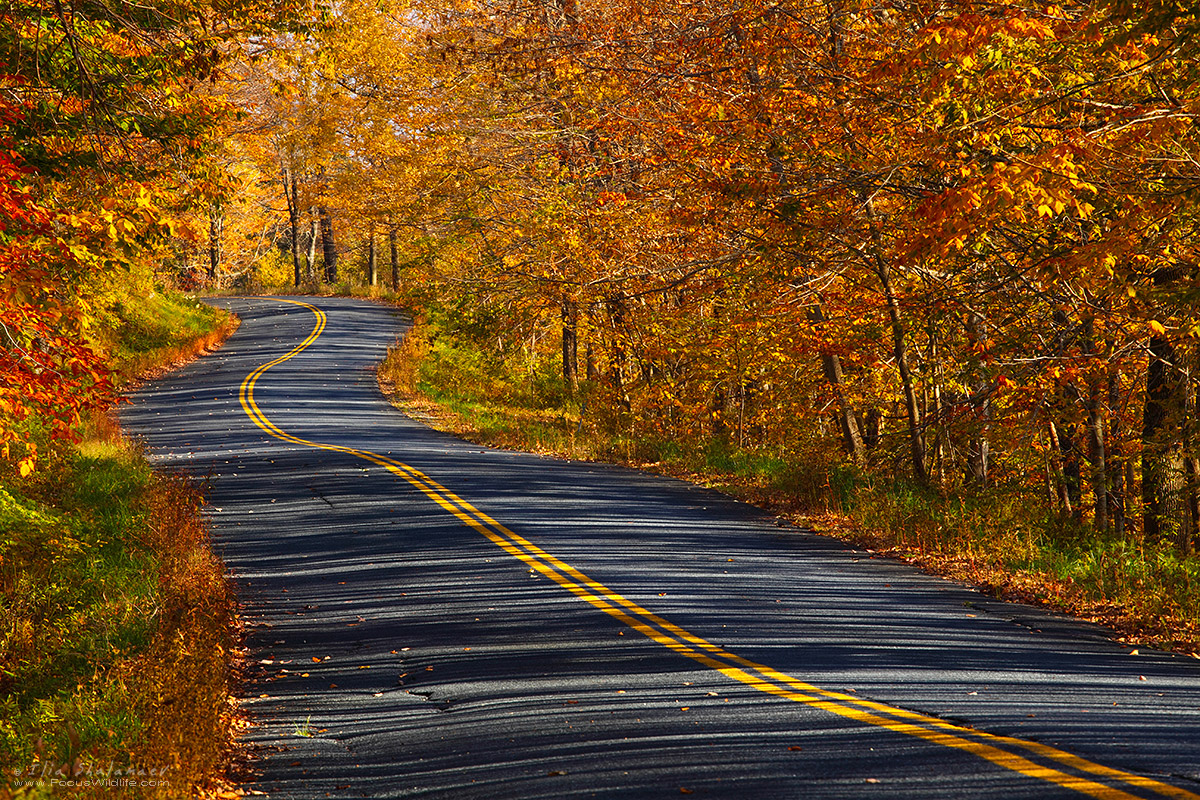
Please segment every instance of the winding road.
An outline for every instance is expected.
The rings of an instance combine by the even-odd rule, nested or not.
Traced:
[[[153,463],[207,480],[214,540],[236,583],[255,670],[244,690],[259,775],[250,788],[277,798],[650,798],[689,795],[710,798],[1200,798],[1200,659],[1122,647],[1101,629],[1024,606],[1005,603],[773,519],[758,510],[682,482],[609,466],[483,448],[431,430],[394,410],[379,393],[373,369],[404,327],[394,309],[363,301],[325,298],[230,298],[210,301],[238,313],[243,325],[220,350],[137,392],[121,414],[124,429],[143,440]]]

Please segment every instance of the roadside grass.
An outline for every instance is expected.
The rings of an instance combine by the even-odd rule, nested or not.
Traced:
[[[76,444],[42,442],[43,465],[29,477],[19,478],[9,462],[0,462],[0,768],[0,796],[37,798],[68,792],[88,797],[109,797],[115,790],[137,797],[188,797],[219,792],[230,750],[234,711],[229,691],[236,638],[232,624],[234,605],[221,563],[210,550],[197,489],[180,476],[154,474],[136,446],[122,439],[112,419],[99,414],[86,422]],[[213,346],[235,326],[224,314],[196,308],[193,300],[166,296],[143,307],[125,309],[108,342],[124,381]],[[133,780],[133,784],[113,789],[110,781]]]
[[[1100,534],[1086,525],[1058,516],[1037,492],[1006,487],[943,494],[862,472],[845,463],[838,450],[778,451],[754,450],[713,438],[685,442],[638,434],[597,423],[586,407],[587,386],[574,399],[535,372],[508,373],[458,340],[450,340],[420,321],[390,353],[379,369],[380,385],[398,408],[434,427],[481,444],[546,453],[572,459],[606,461],[669,474],[722,491],[815,530],[978,587],[993,596],[1046,606],[1111,627],[1123,643],[1155,645],[1200,655],[1200,555],[1186,558],[1143,547],[1135,537]]]
[[[107,350],[115,367],[118,386],[133,380],[149,377],[186,361],[222,342],[237,327],[234,318],[220,310],[186,296],[155,291],[148,296],[117,305],[105,321],[98,343]]]

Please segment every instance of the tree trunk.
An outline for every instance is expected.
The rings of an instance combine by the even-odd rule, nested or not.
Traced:
[[[1119,446],[1123,433],[1120,427],[1120,415],[1116,412],[1121,406],[1119,368],[1114,365],[1108,368],[1108,407],[1111,411],[1108,430],[1108,469],[1110,477],[1107,507],[1113,531],[1122,536],[1126,530],[1126,498],[1127,484],[1125,480],[1125,458],[1120,453]]]
[[[975,423],[968,432],[966,450],[966,481],[982,488],[988,487],[990,464],[990,437],[991,407],[988,388],[989,381],[981,365],[981,357],[974,353],[986,350],[988,339],[986,320],[981,314],[969,313],[966,318],[965,325],[969,340],[973,347],[969,370],[971,376],[970,389],[975,398],[972,403]]]
[[[316,261],[317,243],[320,237],[320,223],[318,218],[312,218],[310,221],[310,226],[308,246],[306,254],[306,259],[305,280],[311,283],[316,283]]]
[[[332,284],[337,281],[337,261],[338,257],[333,230],[331,214],[326,207],[322,206],[318,208],[320,222],[324,270],[324,279],[326,283]]]
[[[908,358],[904,322],[900,318],[900,303],[892,286],[892,277],[882,259],[877,259],[876,272],[888,304],[888,318],[892,331],[892,353],[900,373],[900,383],[904,390],[905,409],[908,419],[908,450],[912,459],[912,475],[920,486],[929,486],[929,472],[925,465],[925,439],[920,422],[920,407],[917,396],[917,388],[908,369]]]
[[[1142,446],[1143,531],[1147,542],[1179,541],[1184,520],[1184,493],[1185,475],[1182,429],[1186,385],[1178,365],[1173,345],[1165,336],[1154,335],[1148,345],[1150,356],[1146,380],[1146,398],[1143,416]]]
[[[883,415],[880,409],[873,407],[868,408],[864,416],[864,423],[862,427],[863,437],[863,443],[868,451],[873,451],[880,445],[881,437]]]
[[[1108,508],[1109,484],[1107,469],[1106,445],[1104,437],[1104,419],[1099,382],[1093,379],[1089,388],[1088,415],[1088,433],[1089,455],[1091,463],[1091,481],[1095,498],[1094,515],[1094,525],[1098,530],[1105,531],[1109,530],[1109,512]]]
[[[1183,439],[1185,486],[1184,519],[1178,548],[1183,556],[1192,555],[1200,544],[1200,459],[1197,452],[1197,412],[1200,405],[1200,387],[1196,386],[1194,374],[1197,367],[1197,353],[1193,351],[1188,369],[1183,376],[1185,399],[1183,430]]]
[[[367,275],[367,285],[374,288],[378,283],[378,272],[376,242],[375,227],[373,222],[369,227],[368,244]]]
[[[609,378],[618,403],[622,410],[627,411],[631,410],[631,404],[624,385],[624,376],[627,359],[627,355],[624,345],[624,318],[625,314],[624,299],[617,295],[613,295],[608,298],[607,305],[612,331],[612,342],[611,357],[609,365]]]
[[[887,303],[893,346],[893,353],[899,371],[903,389],[908,423],[911,462],[915,481],[922,486],[927,486],[929,482],[926,460],[926,452],[916,388],[907,361],[906,333],[900,314],[898,300],[891,282],[890,271],[882,255],[882,248],[872,202],[867,200],[866,205],[874,247],[873,264]]]
[[[215,288],[222,252],[222,237],[224,217],[219,205],[214,203],[210,207],[209,217],[208,270],[208,285]]]
[[[578,389],[578,308],[575,302],[564,296],[561,303],[562,339],[561,343],[562,357],[562,373],[564,382],[572,394]]]
[[[1061,512],[1068,515],[1073,514],[1071,494],[1065,473],[1064,464],[1064,444],[1054,420],[1049,420],[1049,433],[1052,447],[1050,458],[1053,465],[1055,495],[1059,502]]]
[[[299,251],[299,210],[297,206],[297,190],[295,173],[289,168],[283,168],[283,187],[288,208],[291,237],[290,250],[293,262],[294,280],[294,286],[299,287],[301,282]]]
[[[590,382],[600,381],[600,372],[594,348],[593,341],[596,328],[594,322],[596,307],[595,303],[589,303],[585,310],[586,324],[585,360],[586,364],[586,379]]]
[[[399,292],[400,275],[398,253],[397,233],[395,225],[393,224],[389,226],[389,242],[391,273],[391,287],[393,291]]]
[[[1065,422],[1059,428],[1060,447],[1062,458],[1062,467],[1065,487],[1070,499],[1071,515],[1077,521],[1082,521],[1082,477],[1081,450],[1079,444],[1078,424]]]
[[[845,451],[860,467],[865,461],[865,447],[860,425],[854,409],[845,393],[844,377],[839,356],[823,349],[821,355],[822,372],[833,389],[837,403],[837,419]],[[826,321],[820,305],[814,305],[807,311],[810,322],[817,324]]]
[[[1084,325],[1084,353],[1093,360],[1093,368],[1087,380],[1087,457],[1092,465],[1092,493],[1097,496],[1092,517],[1097,530],[1109,530],[1109,488],[1108,455],[1105,451],[1104,434],[1104,387],[1102,383],[1104,372],[1094,366],[1097,355],[1094,319],[1086,319]]]

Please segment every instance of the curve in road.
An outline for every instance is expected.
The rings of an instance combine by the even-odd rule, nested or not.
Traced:
[[[981,730],[979,725],[967,724],[913,709],[930,701],[927,693],[919,703],[899,704],[820,687],[811,682],[794,677],[786,670],[768,666],[760,659],[748,658],[697,633],[691,632],[693,627],[669,621],[666,615],[647,609],[645,604],[629,597],[633,592],[612,588],[605,582],[591,577],[575,564],[595,558],[595,554],[577,551],[558,557],[526,536],[517,533],[460,496],[465,490],[452,491],[424,471],[394,457],[365,447],[323,441],[295,434],[273,421],[261,408],[256,397],[256,389],[268,371],[295,359],[317,342],[325,331],[328,321],[326,312],[312,303],[299,299],[275,298],[273,302],[281,302],[309,312],[314,326],[290,349],[252,369],[240,383],[238,394],[239,405],[258,428],[270,436],[291,445],[350,456],[381,468],[389,474],[399,478],[460,522],[524,564],[531,574],[543,576],[613,619],[619,624],[639,633],[676,656],[682,656],[707,669],[759,692],[797,702],[817,712],[837,715],[858,725],[881,729],[890,733],[914,738],[939,750],[961,751],[979,759],[989,765],[1021,776],[1016,796],[1053,796],[1058,792],[1104,798],[1160,797],[1197,798],[1197,794],[1181,785],[1174,785],[1161,777],[1154,777],[1116,766],[1107,766],[1096,760],[1033,738],[1008,735],[1002,723],[995,726],[992,733]],[[900,796],[915,789],[921,793],[915,796],[954,795],[961,789],[964,796],[981,796],[989,794],[962,782],[955,790],[954,773],[959,767],[946,769],[941,781],[931,778],[901,789],[892,781],[870,776],[860,778],[859,789],[850,795],[845,795],[845,790],[859,776],[847,776],[851,783],[835,782],[813,783],[802,768],[795,770],[789,779],[778,780],[779,765],[762,774],[767,782],[757,783],[751,775],[742,774],[740,788],[727,796],[750,797],[794,796],[797,786],[805,785],[804,796]],[[591,785],[577,784],[555,797],[590,791],[598,796],[610,796],[623,792],[631,796],[647,796],[663,790],[661,775],[639,788],[627,786],[626,781],[610,775],[594,776]],[[1192,782],[1188,777],[1188,747],[1180,747],[1176,731],[1158,734],[1167,750],[1168,773]],[[719,794],[720,777],[704,770],[702,775],[693,771],[694,777],[685,773],[682,778],[696,785],[692,789],[680,783],[674,790],[688,793]],[[452,792],[460,795],[465,787],[451,789],[432,776],[425,783],[406,787],[397,785],[382,793],[403,796],[427,793]],[[532,797],[524,780],[509,784],[493,775],[482,783],[490,787],[488,796]],[[271,776],[269,768],[264,785],[292,796],[308,796],[285,778]],[[1185,669],[1171,673],[1187,692],[1200,686],[1200,676]],[[1176,724],[1184,720],[1195,730],[1195,713],[1172,714],[1177,708],[1157,709]],[[889,565],[889,569],[875,576],[878,581],[895,580],[898,565]],[[548,465],[544,459],[516,466],[546,471]],[[326,764],[325,781],[338,780],[336,766]],[[525,497],[526,504],[546,503],[536,490]],[[1008,796],[1014,796],[1012,785],[1004,780],[994,785]],[[359,789],[351,782],[333,787],[338,793]],[[850,551],[821,554],[823,558],[846,559]],[[921,758],[927,758],[934,764],[945,764],[947,758],[926,754]],[[876,608],[872,612],[885,619],[894,612],[886,608]],[[762,535],[743,520],[744,535]],[[843,660],[841,673],[854,672],[853,664]],[[660,743],[649,748],[666,752],[673,748]],[[1103,676],[1092,674],[1086,681],[1104,683]],[[673,546],[687,546],[689,537],[684,535]],[[720,545],[719,541],[705,541],[704,550]],[[1045,618],[1039,618],[1038,622],[1043,628],[1054,626]],[[1172,657],[1160,655],[1157,660],[1178,664]],[[352,776],[355,770],[343,765],[343,776]],[[549,776],[570,774],[563,770],[549,770]],[[801,746],[788,746],[787,753],[803,751]],[[921,575],[924,590],[928,591],[930,580]],[[897,748],[894,752],[911,754],[912,748]],[[744,556],[745,542],[741,542],[741,548],[730,548]],[[660,771],[675,772],[669,764],[660,766]],[[1065,663],[1074,661],[1077,654],[1066,654]],[[635,591],[646,594],[646,587],[635,584]],[[1017,689],[1024,681],[1010,678]],[[638,481],[632,480],[631,490],[636,492]],[[731,777],[745,770],[730,769]],[[611,570],[611,565],[600,562],[603,568]],[[972,773],[987,768],[968,768]],[[687,575],[672,579],[687,581]],[[1078,639],[1080,630],[1070,632]],[[1060,729],[1053,734],[1063,739],[1061,733]],[[617,474],[632,475],[623,471],[613,471]],[[978,618],[976,614],[967,614],[967,618]],[[457,442],[458,449],[469,447]],[[706,695],[718,696],[719,692],[710,692]],[[688,489],[687,495],[700,492]],[[1039,785],[1046,788],[1042,790],[1031,788]],[[695,608],[687,611],[695,617]],[[932,771],[936,774],[940,768],[936,765]],[[485,486],[496,481],[484,480]],[[1161,770],[1164,764],[1153,764]],[[613,770],[627,774],[629,770]],[[701,615],[700,622],[709,622]],[[811,769],[810,758],[805,760]],[[998,608],[1007,604],[993,604]],[[761,640],[755,646],[762,648]]]

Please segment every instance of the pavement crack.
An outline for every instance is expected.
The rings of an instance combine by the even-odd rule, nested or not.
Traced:
[[[318,498],[327,504],[331,509],[335,508],[334,504],[322,493],[313,486],[308,487],[312,493],[315,498]]]
[[[456,700],[452,698],[443,698],[435,699],[433,691],[422,691],[418,690],[404,689],[404,693],[418,698],[430,703],[435,706],[438,710],[447,712],[452,710],[452,707]]]

